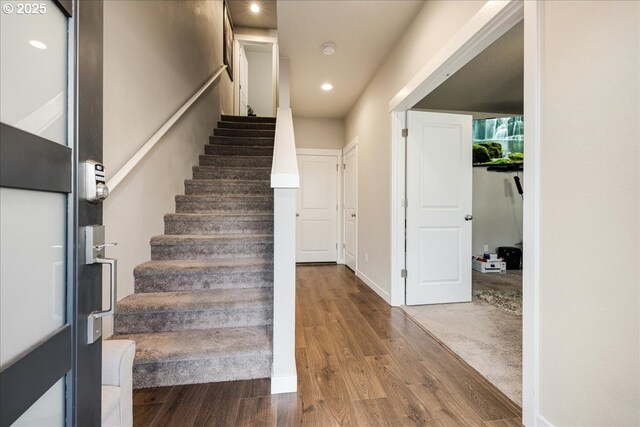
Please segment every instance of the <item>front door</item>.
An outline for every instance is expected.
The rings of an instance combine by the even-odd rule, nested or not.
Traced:
[[[408,137],[407,142],[407,254],[406,301],[408,305],[463,302],[470,301],[472,296],[471,277],[472,228],[471,224],[472,192],[472,116],[413,111],[409,111],[407,118]]]
[[[102,155],[102,1],[40,0],[36,2],[1,1],[0,28],[0,87],[0,295],[0,426],[19,425],[48,426],[100,426],[101,342],[87,343],[87,314],[100,309],[102,276],[99,266],[80,266],[85,251],[79,229],[84,225],[101,224],[102,206],[88,203],[79,196],[78,164],[85,159],[100,160]]]
[[[297,199],[296,262],[337,262],[337,194],[338,156],[308,155],[298,155],[298,164],[300,179],[300,186]]]

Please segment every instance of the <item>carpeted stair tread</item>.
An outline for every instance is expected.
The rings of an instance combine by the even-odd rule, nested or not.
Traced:
[[[252,116],[240,116],[222,115],[220,120],[228,122],[238,122],[261,123],[271,123],[276,124],[276,117]]]
[[[232,156],[210,155],[199,155],[199,166],[206,166],[229,167],[266,167],[271,168],[273,159],[272,156]]]
[[[220,135],[218,136],[243,137],[252,137],[275,138],[275,130],[266,130],[244,129],[233,129],[215,128],[214,131],[214,136]]]
[[[251,146],[235,145],[233,146],[229,145],[207,144],[205,147],[205,154],[210,155],[239,156],[273,156],[273,147],[265,146]]]
[[[249,122],[227,121],[223,120],[217,122],[217,127],[220,128],[245,129],[275,130],[275,122],[271,123],[267,122],[266,123],[254,122]]]
[[[232,136],[228,136],[214,135],[209,138],[209,142],[213,145],[232,146],[257,146],[270,148],[273,150],[274,143],[275,141],[273,137],[254,137]]]
[[[232,180],[269,180],[271,175],[271,167],[254,167],[250,168],[246,167],[227,167],[205,166],[193,166],[193,179],[209,179]]]
[[[256,213],[252,214],[242,213],[186,213],[166,214],[164,220],[166,234],[240,234],[273,233],[273,214],[270,212],[267,213]]]
[[[148,261],[135,267],[134,274],[137,278],[146,275],[153,275],[179,272],[183,274],[194,273],[209,273],[211,274],[222,271],[234,271],[238,270],[247,271],[261,271],[266,268],[273,270],[273,261],[256,258],[248,258],[244,259],[220,260],[156,260]]]
[[[152,236],[151,241],[151,245],[168,245],[185,244],[204,245],[208,243],[229,242],[273,242],[273,234],[238,234],[216,235],[165,235]]]
[[[186,361],[191,360],[204,360],[217,356],[230,356],[249,353],[267,355],[271,355],[271,329],[267,327],[241,327],[237,328],[222,328],[199,330],[162,332],[147,334],[131,334],[119,335],[118,338],[125,339],[133,339],[136,343],[136,352],[135,361],[137,365],[151,362]]]
[[[219,289],[146,293],[138,293],[129,295],[118,302],[117,308],[118,314],[144,313],[197,311],[202,310],[232,310],[250,307],[265,307],[272,306],[272,288],[247,288],[245,289]]]

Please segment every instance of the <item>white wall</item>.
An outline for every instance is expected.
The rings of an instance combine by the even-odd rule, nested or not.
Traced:
[[[540,216],[540,413],[550,424],[558,426],[640,426],[640,99],[640,2],[553,1],[543,2],[542,49],[541,143]]]
[[[517,173],[489,172],[486,167],[473,167],[473,217],[472,246],[473,254],[483,254],[483,245],[487,244],[490,251],[495,252],[498,246],[513,246],[517,243],[522,242],[523,201],[518,192],[513,178]],[[524,173],[519,171],[522,186],[524,187]]]
[[[185,101],[191,97],[222,64],[222,1],[187,2],[171,0],[160,2],[136,1],[108,1],[104,7],[104,160],[108,177],[112,176],[137,150]],[[223,73],[215,86],[200,98],[165,137],[104,202],[104,222],[106,226],[107,241],[120,244],[107,250],[107,255],[119,259],[118,292],[119,299],[133,292],[133,267],[150,259],[149,237],[163,233],[163,214],[175,211],[174,196],[184,192],[183,180],[191,177],[191,168],[197,161],[221,111],[232,112],[232,84],[227,73]],[[110,326],[105,324],[107,336],[110,332]]]
[[[375,283],[383,292],[390,293],[391,272],[390,267],[390,216],[391,136],[390,117],[388,109],[389,102],[396,94],[443,46],[483,5],[484,1],[427,1],[400,41],[388,55],[387,59],[376,73],[359,99],[347,115],[345,122],[345,142],[351,141],[355,137],[359,137],[359,172],[358,176],[359,196],[358,270],[371,282]],[[369,255],[365,263],[365,254]]]
[[[271,45],[266,45],[266,50],[262,47],[255,47],[251,45],[245,45],[245,51],[248,63],[248,102],[258,116],[266,116],[271,117],[275,116],[273,96],[273,77]]]
[[[312,118],[294,117],[293,120],[296,145],[297,148],[337,149],[342,149],[344,145],[344,120],[338,119],[324,119]]]

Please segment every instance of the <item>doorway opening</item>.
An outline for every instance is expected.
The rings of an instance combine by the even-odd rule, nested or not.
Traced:
[[[413,156],[408,152],[411,135],[411,115],[413,107],[432,110],[427,114],[465,115],[471,128],[474,118],[500,118],[497,113],[523,116],[527,127],[526,142],[526,155],[523,164],[527,171],[527,183],[522,204],[522,296],[522,310],[521,325],[518,329],[522,344],[521,370],[516,366],[521,375],[521,402],[524,424],[532,423],[538,408],[535,398],[537,367],[537,281],[539,197],[538,188],[539,113],[536,106],[539,95],[539,10],[537,5],[512,1],[500,4],[488,3],[432,61],[424,66],[391,101],[389,106],[392,128],[392,274],[391,305],[404,305],[409,294],[410,276],[422,274],[420,267],[411,269],[409,247],[405,256],[405,233],[409,244],[410,217],[403,207],[422,203],[418,200],[405,199],[410,189],[409,176],[405,176],[405,166]],[[490,107],[429,106],[417,105],[430,94],[434,94],[466,66],[473,62],[496,41],[518,27],[524,36],[520,48],[520,62],[527,65],[518,79],[521,93],[520,110],[516,112]],[[475,84],[475,92],[482,93],[486,85],[481,74],[469,77],[469,81]],[[468,130],[468,164],[472,165],[472,133]],[[509,71],[510,67],[502,67],[494,62],[488,69],[494,72]],[[490,172],[502,177],[503,182],[515,183],[507,173]],[[441,224],[439,232],[450,231],[447,224]],[[403,134],[402,129],[408,129],[407,146]],[[458,258],[470,267],[471,256],[467,259]],[[460,275],[469,270],[460,264]],[[431,307],[447,309],[448,305],[440,304]],[[504,91],[496,94],[495,99],[500,101]],[[467,243],[472,253],[472,234]],[[473,99],[473,94],[467,90],[466,98]],[[516,247],[518,240],[507,243]],[[475,220],[472,209],[469,219]],[[484,112],[484,117],[472,114]],[[421,238],[426,239],[427,233],[422,233]],[[469,283],[469,295],[473,291]],[[471,191],[473,180],[469,180]]]
[[[278,55],[276,42],[268,37],[256,36],[236,35],[234,54],[236,66],[234,70],[234,114],[244,116],[275,117],[277,105],[277,62]]]

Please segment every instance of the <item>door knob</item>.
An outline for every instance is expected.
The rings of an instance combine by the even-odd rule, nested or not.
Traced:
[[[300,214],[298,213],[296,213],[296,217],[299,217]]]
[[[356,214],[354,213],[350,215],[352,216],[350,217],[355,218],[356,216]]]
[[[466,216],[465,214],[465,218],[464,216],[465,221],[471,221],[473,218],[473,216],[469,214],[467,214]]]

